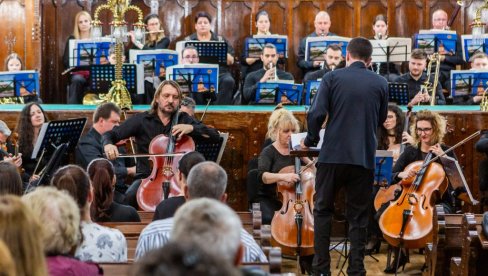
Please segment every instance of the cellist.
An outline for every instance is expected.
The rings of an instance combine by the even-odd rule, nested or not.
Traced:
[[[417,113],[411,125],[411,134],[413,138],[413,143],[405,148],[404,152],[399,157],[393,168],[393,184],[402,180],[414,176],[417,172],[413,170],[407,171],[403,171],[412,162],[424,160],[427,154],[431,152],[436,156],[443,154],[448,147],[443,144],[443,139],[446,132],[446,120],[437,113],[428,110],[424,110]],[[446,192],[442,198],[442,203],[446,213],[454,213],[453,199],[450,192]],[[395,273],[395,268],[398,256],[396,255],[392,264],[387,264],[387,269],[383,272],[388,273]],[[403,251],[401,251],[399,265],[398,267],[404,266],[408,259]],[[447,155],[453,158],[457,158],[452,150]]]
[[[172,126],[171,124],[173,117],[178,111],[183,97],[182,92],[179,86],[175,81],[169,80],[165,80],[160,85],[156,91],[151,105],[151,109],[147,111],[133,115],[119,126],[114,127],[114,129],[105,133],[102,138],[106,157],[113,160],[119,156],[118,148],[114,145],[119,141],[131,137],[135,137],[136,150],[140,153],[148,153],[148,148],[152,139],[160,134],[167,134],[171,133],[178,137],[187,134],[197,141],[203,139],[207,139],[217,142],[220,137],[217,130],[210,128],[199,122],[184,112],[180,112],[177,125]],[[147,177],[151,172],[148,159],[144,158],[138,158],[137,160],[135,180],[126,192],[126,196],[125,203],[134,207],[138,207],[136,196],[141,180]]]
[[[277,181],[282,185],[289,185],[291,188],[299,179],[299,175],[291,172],[286,173],[280,172],[283,168],[295,165],[295,158],[290,155],[290,144],[291,134],[299,131],[299,126],[298,121],[291,112],[283,108],[277,108],[271,115],[268,122],[268,129],[266,137],[270,139],[272,143],[264,148],[260,154],[258,160],[258,181],[262,184],[259,185],[257,199],[260,204],[262,215],[263,224],[271,224],[274,212],[280,210],[282,204],[277,195]],[[300,259],[304,262],[301,263],[302,268],[310,270],[312,257]],[[312,162],[309,158],[303,158],[301,163],[306,164]]]

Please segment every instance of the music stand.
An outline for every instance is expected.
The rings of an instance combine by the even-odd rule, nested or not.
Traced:
[[[471,205],[477,205],[479,202],[473,198],[468,185],[464,176],[461,168],[457,160],[451,157],[447,156],[441,156],[440,159],[445,172],[449,180],[450,185],[454,192],[454,196],[465,202]]]
[[[301,94],[303,90],[303,84],[295,84],[288,81],[275,81],[273,82],[259,82],[256,91],[255,100],[256,104],[275,104],[279,103],[296,105],[300,104],[301,100]]]
[[[415,34],[415,48],[423,49],[429,55],[437,53],[449,52],[455,54],[457,49],[456,42],[457,44],[457,35],[455,31],[429,30],[422,30],[417,34]]]
[[[408,61],[411,53],[411,38],[392,37],[385,40],[370,40],[373,46],[372,61],[374,63],[387,63],[387,77],[390,74],[389,65],[392,62],[404,62]]]
[[[472,35],[461,35],[462,45],[462,49],[463,59],[467,62],[469,62],[471,57],[475,54],[479,52],[487,53],[488,51],[488,35],[484,34],[482,36],[482,41],[484,41],[480,44],[476,44],[474,43]]]
[[[226,144],[228,139],[229,133],[220,133],[220,137],[218,142],[208,142],[204,140],[196,142],[196,151],[204,155],[206,161],[212,161],[218,164],[220,163]]]
[[[191,40],[189,41],[183,41],[177,42],[176,49],[177,53],[181,53],[183,49],[187,46],[193,46],[197,49],[199,57],[199,61],[202,63],[216,64],[226,66],[227,62],[228,44],[224,41],[195,41]],[[180,64],[182,57],[180,55]]]
[[[109,64],[105,65],[90,65],[90,73],[91,83],[90,87],[93,92],[99,94],[107,94],[112,85],[112,83],[115,79],[115,66]],[[137,68],[135,64],[123,64],[122,71],[122,79],[126,82],[126,86],[129,92],[134,95],[138,94],[137,77]]]
[[[245,43],[245,56],[249,58],[260,58],[263,49],[265,45],[269,43],[275,45],[278,54],[280,58],[288,58],[288,50],[287,52],[288,46],[288,40],[287,36],[279,35],[255,35],[251,38],[246,38]]]
[[[451,93],[452,97],[467,96],[471,96],[482,95],[488,86],[488,70],[451,70]]]
[[[169,67],[166,72],[166,78],[169,79],[174,80],[179,84],[183,94],[190,95],[199,104],[207,104],[211,101],[215,101],[218,90],[218,86],[219,66],[214,64],[185,64],[181,65],[177,65]]]
[[[376,159],[375,174],[374,185],[377,186],[385,187],[390,185],[392,177],[393,159],[393,152],[384,150],[376,150]]]
[[[113,40],[110,38],[100,38],[98,39],[87,40],[83,39],[80,40],[72,39],[69,42],[69,66],[74,67],[82,65],[102,64],[109,61],[108,60],[110,46],[113,44]]]
[[[399,105],[407,105],[409,101],[409,94],[408,85],[404,83],[402,83],[390,82],[389,84],[388,82],[389,94],[389,101],[391,102],[395,102]]]
[[[323,36],[325,37],[320,36],[320,37],[306,37],[305,61],[325,61],[324,55],[329,44],[336,44],[340,46],[342,51],[342,56],[345,57],[346,55],[346,49],[348,44],[351,39],[347,37],[333,36]]]
[[[39,93],[39,72],[32,70],[21,70],[23,71],[11,72],[0,72],[0,98],[6,98],[10,99],[14,102],[23,103],[28,99],[33,97],[34,99]]]
[[[51,157],[44,170],[48,175],[45,176],[41,173],[41,180],[49,182],[51,173],[55,171],[59,165],[64,153],[68,153],[73,152],[76,146],[86,124],[87,120],[86,118],[80,118],[76,119],[62,120],[44,123],[40,130],[39,135],[31,156],[31,159],[37,159],[39,152],[43,152],[39,158],[41,159],[45,156],[51,156]],[[42,184],[39,180],[38,184]]]
[[[310,80],[305,83],[305,87],[304,104],[307,105],[311,105],[316,94],[317,94],[321,81],[319,80]]]

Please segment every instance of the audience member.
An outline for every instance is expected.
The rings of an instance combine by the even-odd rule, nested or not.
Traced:
[[[43,248],[42,240],[39,236],[44,236],[38,218],[37,214],[31,210],[24,204],[18,196],[11,195],[0,196],[0,240],[4,241],[10,251],[11,256],[15,261],[15,274],[21,276],[43,276],[47,275],[46,265]]]
[[[93,201],[93,192],[88,175],[81,167],[74,165],[68,165],[59,169],[53,176],[51,181],[51,185],[61,190],[66,190],[74,198],[78,205],[81,221],[80,226],[83,238],[75,253],[75,257],[83,261],[104,262],[123,262],[127,261],[127,243],[125,238],[119,230],[101,226],[91,221],[90,206]]]
[[[0,162],[0,195],[11,194],[21,196],[23,192],[23,185],[22,180],[18,172],[16,167],[12,164],[8,162]]]
[[[116,177],[114,167],[111,162],[106,159],[98,158],[91,161],[87,169],[93,188],[93,195],[94,193],[93,201],[91,205],[91,218],[96,222],[105,222],[109,221],[114,222],[140,222],[140,218],[135,207],[120,204],[114,201],[114,188],[116,181]]]
[[[5,276],[16,276],[16,271],[15,264],[13,260],[9,250],[6,244],[0,239],[0,275]]]

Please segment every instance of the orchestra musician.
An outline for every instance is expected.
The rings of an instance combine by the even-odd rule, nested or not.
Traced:
[[[333,43],[327,46],[326,51],[324,55],[325,61],[322,69],[315,71],[309,73],[305,75],[304,79],[304,83],[311,80],[316,80],[320,79],[328,72],[345,66],[345,62],[342,55],[342,49],[340,45]]]
[[[167,49],[170,43],[170,38],[166,37],[164,31],[162,27],[162,22],[157,14],[148,14],[144,19],[144,23],[146,26],[147,32],[145,36],[145,43],[143,44],[136,40],[133,31],[129,32],[129,35],[131,39],[132,44],[134,45],[134,49],[146,50]]]
[[[215,129],[210,128],[190,117],[187,113],[183,112],[179,113],[178,124],[172,126],[171,124],[173,117],[179,109],[182,98],[182,93],[180,87],[175,81],[169,80],[164,80],[156,91],[150,110],[133,115],[120,125],[105,133],[102,139],[105,153],[107,158],[113,160],[119,156],[118,148],[114,145],[119,141],[131,137],[135,138],[137,151],[141,153],[148,153],[149,145],[152,139],[160,134],[164,134],[168,135],[170,132],[177,137],[187,134],[197,141],[203,139],[207,139],[213,142],[217,142],[220,138],[219,134]],[[149,176],[151,172],[148,158],[138,158],[137,160],[135,180],[137,179],[129,188],[126,193],[125,203],[137,208],[136,194],[142,178]]]
[[[242,52],[241,65],[241,69],[242,77],[245,81],[246,76],[251,73],[260,69],[263,68],[263,61],[259,58],[247,57],[245,49],[244,48]],[[255,17],[256,35],[271,35],[270,28],[270,17],[267,11],[262,10],[257,13]],[[279,65],[284,63],[283,57],[279,57],[278,61]],[[252,36],[248,37],[252,39]]]
[[[102,136],[107,132],[111,130],[120,123],[120,116],[121,110],[113,103],[109,102],[98,106],[93,116],[93,125],[87,133],[81,137],[76,148],[75,154],[77,164],[86,169],[92,160],[99,158],[103,158],[104,148],[102,142]],[[134,176],[136,171],[135,166],[126,166],[126,159],[113,160],[114,169],[116,177],[116,181],[114,195],[114,200],[119,203],[123,203],[124,199],[124,195],[127,189],[125,181],[128,176]]]
[[[306,137],[300,144],[305,149],[311,146],[316,146],[320,140],[319,132],[326,121],[324,137],[318,160],[315,190],[314,223],[314,242],[315,256],[313,262],[314,275],[331,275],[329,248],[335,195],[340,188],[344,187],[346,195],[346,209],[345,213],[349,226],[348,236],[351,244],[347,274],[352,275],[362,275],[366,274],[363,261],[367,235],[368,215],[370,204],[370,197],[364,195],[371,195],[374,175],[377,128],[384,122],[387,116],[388,92],[387,80],[368,70],[371,60],[372,46],[369,40],[361,37],[351,39],[347,47],[346,58],[346,68],[330,72],[323,77],[318,91],[307,116],[307,120],[309,129]],[[358,133],[362,139],[347,139],[347,137],[357,137]]]
[[[7,125],[4,121],[0,120],[0,161],[8,162],[13,164],[14,165],[18,168],[22,166],[22,154],[20,153],[16,156],[15,156],[11,153],[14,152],[14,147],[10,141],[8,139],[11,134],[11,131]]]
[[[31,157],[33,150],[38,138],[39,132],[43,124],[48,121],[47,115],[39,104],[35,103],[29,103],[24,106],[19,116],[16,127],[16,131],[19,135],[18,144],[19,153],[22,153],[22,166],[25,171],[23,178],[23,182],[31,182],[39,178],[40,169],[43,167],[39,166],[37,172],[35,170],[38,163],[36,159],[32,159]],[[41,160],[40,164],[44,163],[48,160]],[[40,159],[40,153],[38,157]]]
[[[202,11],[197,13],[195,17],[195,28],[196,32],[185,38],[185,40],[198,41],[224,41],[227,45],[227,65],[219,65],[219,83],[218,85],[219,89],[216,104],[221,105],[229,105],[233,103],[235,81],[230,72],[229,67],[230,65],[234,64],[234,50],[230,43],[223,37],[212,32],[211,30],[212,16],[206,12]]]
[[[180,111],[185,112],[191,117],[195,118],[195,111],[196,103],[193,99],[193,98],[188,97],[184,97],[181,103],[180,110]]]
[[[427,55],[423,49],[415,49],[412,50],[409,62],[409,72],[398,77],[394,82],[405,83],[408,85],[408,97],[410,101],[409,105],[412,105],[429,103],[431,95],[428,93],[423,93],[422,88],[428,77],[424,71],[427,65]],[[435,94],[436,96],[436,105],[445,105],[446,103],[445,99],[440,85],[437,85]],[[433,77],[431,75],[429,82],[432,84]]]
[[[450,71],[455,70],[457,65],[464,65],[464,61],[462,57],[462,53],[461,36],[458,36],[456,43],[456,52],[450,52],[440,49],[439,50],[440,58],[440,62],[439,83],[443,86],[441,87],[449,91],[450,91]],[[447,25],[448,21],[448,16],[446,12],[442,9],[438,9],[433,12],[432,17],[432,29],[437,30],[448,30],[449,26]]]
[[[388,27],[386,15],[380,14],[375,17],[372,27],[374,34],[373,40],[384,40],[388,38]],[[392,81],[399,76],[399,72],[393,62],[388,63],[372,63],[372,70],[377,73],[388,79],[386,80]]]
[[[261,56],[261,60],[264,67],[259,70],[251,73],[247,75],[244,85],[243,92],[243,103],[255,103],[256,91],[258,87],[258,83],[281,80],[294,80],[293,75],[277,68],[278,56],[277,50],[275,45],[268,43],[264,46]]]
[[[4,70],[10,72],[17,72],[23,70],[25,70],[24,65],[20,56],[16,53],[11,53],[6,57],[5,62]],[[22,83],[20,83],[20,96],[25,98],[24,99],[24,103],[33,102],[37,102],[42,103],[42,100],[36,95],[34,95],[27,91],[25,87],[24,87]],[[29,97],[24,97],[26,96],[31,96]]]
[[[411,134],[413,139],[413,143],[405,148],[404,152],[399,157],[392,170],[393,174],[392,181],[396,183],[404,179],[414,176],[417,172],[414,170],[405,171],[405,168],[410,164],[416,161],[420,161],[424,160],[427,154],[431,152],[436,156],[442,155],[449,148],[443,144],[443,139],[446,132],[446,120],[437,113],[427,110],[418,111],[411,125]],[[387,264],[387,267],[384,272],[387,273],[395,273],[396,269],[397,259],[400,258],[398,267],[404,266],[408,259],[405,252],[401,249],[399,257],[397,255],[398,250],[392,249],[395,253],[395,257],[391,264]],[[455,198],[452,196],[453,192],[449,187],[448,192],[444,193],[441,202],[446,213],[454,213],[455,204],[453,204]],[[446,154],[453,158],[457,159],[453,151]]]
[[[69,50],[69,46],[70,40],[77,39],[75,40],[83,39],[87,39],[91,38],[91,23],[92,19],[90,14],[86,11],[81,11],[76,14],[74,21],[74,29],[73,34],[69,36],[65,46],[63,57],[63,64],[66,69],[70,68],[69,63],[70,55]],[[79,71],[71,74],[67,101],[68,104],[81,104],[85,91],[88,86],[89,71]]]
[[[477,95],[473,96],[470,94],[457,97],[454,97],[453,102],[456,105],[479,105],[483,97],[484,90],[482,85],[481,88]],[[488,55],[485,53],[481,52],[477,52],[477,53],[472,56],[471,56],[470,60],[471,70],[484,70],[488,69]]]
[[[301,39],[300,43],[297,60],[297,65],[302,71],[304,75],[309,72],[319,70],[323,61],[305,61],[306,39],[309,37],[331,36],[335,36],[336,34],[329,32],[330,27],[331,25],[331,21],[330,17],[328,13],[324,11],[320,11],[315,17],[314,24],[315,31],[307,36],[308,37]]]

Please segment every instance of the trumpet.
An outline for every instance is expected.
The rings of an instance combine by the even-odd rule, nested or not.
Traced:
[[[269,79],[267,80],[272,81],[277,81],[278,79],[276,67],[274,66],[273,62],[269,62],[267,68],[268,66],[268,70],[270,70],[274,68],[275,69],[274,71],[274,75]]]

